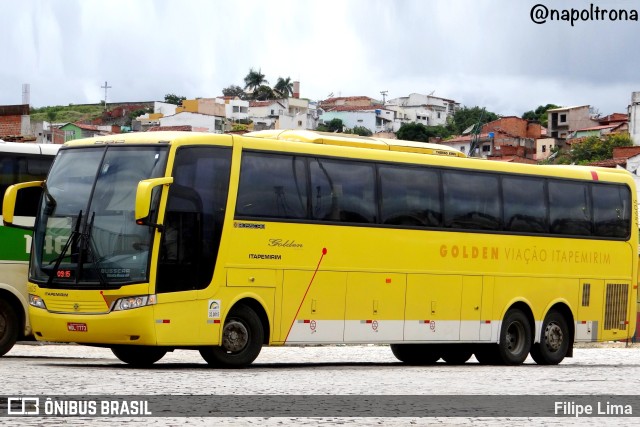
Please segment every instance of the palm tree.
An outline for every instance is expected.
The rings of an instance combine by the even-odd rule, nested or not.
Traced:
[[[273,89],[277,94],[283,98],[287,98],[291,95],[293,95],[293,83],[289,77],[285,78],[279,77],[277,82]]]
[[[265,75],[261,73],[261,69],[255,71],[251,67],[250,71],[244,79],[245,85],[244,89],[247,90],[252,91],[263,85],[268,84],[268,82],[265,78]]]

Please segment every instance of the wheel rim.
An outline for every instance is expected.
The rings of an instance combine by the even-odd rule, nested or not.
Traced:
[[[511,354],[518,354],[523,350],[524,342],[523,338],[524,336],[524,328],[522,324],[518,322],[512,322],[508,327],[506,337],[507,348]]]
[[[242,322],[235,320],[231,320],[224,326],[222,344],[225,350],[232,352],[239,352],[249,343],[249,332],[246,326]]]
[[[557,351],[561,348],[563,341],[563,335],[562,328],[557,323],[553,322],[547,325],[545,329],[544,336],[544,342],[545,346],[549,351],[553,352]]]

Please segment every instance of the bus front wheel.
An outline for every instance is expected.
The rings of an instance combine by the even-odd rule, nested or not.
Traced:
[[[500,339],[498,347],[498,352],[505,365],[517,365],[522,364],[527,357],[531,348],[532,340],[532,336],[530,323],[526,315],[521,310],[513,309],[507,312],[503,321],[500,333]]]
[[[9,303],[4,300],[0,300],[0,356],[2,356],[8,352],[15,344],[19,335],[18,328],[19,319],[15,311]]]
[[[135,367],[149,367],[162,358],[168,352],[164,348],[158,347],[153,347],[130,345],[125,345],[121,346],[115,346],[111,348],[112,351],[117,358],[123,362]]]
[[[441,357],[435,345],[429,344],[391,344],[390,347],[395,357],[402,362],[413,365],[426,365],[435,364]]]
[[[531,349],[531,356],[536,363],[540,365],[557,365],[563,360],[567,353],[569,348],[570,335],[566,320],[562,314],[554,310],[548,313],[542,325],[542,333],[540,343],[533,345]]]
[[[242,305],[232,309],[225,321],[222,333],[222,341],[220,346],[211,346],[199,348],[200,354],[207,363],[215,367],[230,368],[241,368],[249,365],[256,359],[260,352],[264,341],[264,330],[259,317],[252,309],[247,306]]]

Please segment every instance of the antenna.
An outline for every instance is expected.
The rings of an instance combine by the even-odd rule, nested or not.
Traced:
[[[383,102],[382,104],[384,105],[386,101],[386,96],[388,93],[387,89],[380,92],[380,94],[381,94],[383,98]]]
[[[107,81],[106,80],[104,86],[100,86],[105,90],[104,105],[104,109],[106,112],[107,108],[107,90],[113,87],[107,85]]]

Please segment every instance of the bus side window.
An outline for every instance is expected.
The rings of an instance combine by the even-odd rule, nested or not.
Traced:
[[[375,193],[375,167],[373,163],[344,161],[315,158],[310,163],[312,218],[318,220],[351,223],[375,223],[377,209]]]
[[[425,168],[411,167],[403,167],[387,165],[382,165],[379,167],[381,202],[381,223],[389,225],[437,227],[441,225],[442,217],[442,211],[440,201],[440,180],[438,171]]]
[[[550,231],[554,234],[567,235],[583,235],[587,236],[592,234],[592,224],[591,215],[588,202],[588,185],[585,183],[555,180],[549,180]]]
[[[451,228],[482,230],[500,230],[502,221],[500,211],[499,184],[498,175],[460,171],[443,171],[443,180],[445,211],[444,226]]]
[[[630,192],[628,188],[624,186],[598,185],[594,184],[592,187],[592,193],[594,217],[594,234],[601,237],[625,238],[628,237],[630,232],[631,202]]]
[[[504,208],[504,216],[505,230],[508,231],[528,233],[548,233],[547,210],[544,179],[528,177],[504,176],[502,180],[502,189]]]

